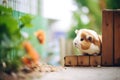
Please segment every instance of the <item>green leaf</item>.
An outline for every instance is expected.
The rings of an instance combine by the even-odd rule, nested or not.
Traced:
[[[17,71],[17,70],[19,67],[21,63],[21,58],[24,54],[25,53],[22,45],[21,44],[24,39],[20,32],[21,28],[20,28],[18,23],[17,21],[13,16],[12,10],[11,8],[7,8],[3,6],[0,6],[0,71],[8,72],[8,73],[12,71]],[[20,19],[21,23],[22,23],[22,27],[26,26],[27,27],[31,27],[32,25],[31,23],[33,16],[27,14],[27,15],[22,16]],[[6,63],[6,68],[4,67],[3,66],[3,62]]]
[[[20,22],[21,21],[23,26],[21,27],[25,26],[28,27],[32,27],[31,20],[32,22],[33,16],[31,15],[27,14],[23,16],[20,18]]]
[[[4,6],[0,5],[0,16],[4,16],[5,14],[5,16],[12,15],[12,8],[8,8]]]
[[[3,20],[0,20],[0,28],[1,27],[6,27],[8,32],[9,29],[9,34],[13,34],[14,32],[18,30],[18,24],[16,20],[11,16],[0,16],[0,18]],[[4,24],[4,26],[1,26],[2,25]],[[4,29],[3,31],[5,31]]]

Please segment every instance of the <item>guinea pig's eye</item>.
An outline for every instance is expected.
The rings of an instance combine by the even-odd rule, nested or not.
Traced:
[[[85,39],[81,38],[80,41],[83,41]]]

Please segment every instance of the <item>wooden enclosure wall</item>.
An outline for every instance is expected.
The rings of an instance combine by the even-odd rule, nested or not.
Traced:
[[[102,37],[103,35],[102,40],[103,38],[102,47],[102,65],[105,66],[120,66],[120,10],[105,10],[103,11],[102,26]]]
[[[120,10],[116,10],[118,11],[114,11],[114,23],[113,21],[114,25],[114,65],[119,66],[120,66]]]
[[[68,64],[73,66],[95,66],[99,65],[106,66],[120,66],[120,10],[103,10],[102,13],[102,52],[101,54],[103,55],[95,56],[79,56],[77,55],[73,57],[73,55],[71,56],[65,56],[65,64],[63,65],[68,66]]]
[[[114,48],[113,41],[113,11],[108,11],[104,10],[102,13],[102,65],[104,65],[108,66],[113,65],[113,46]]]

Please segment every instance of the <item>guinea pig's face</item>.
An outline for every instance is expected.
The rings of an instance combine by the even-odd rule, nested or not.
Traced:
[[[73,45],[79,49],[81,50],[85,50],[89,49],[92,43],[93,39],[93,35],[91,33],[84,30],[77,30],[75,31],[76,35],[75,39],[73,41]]]

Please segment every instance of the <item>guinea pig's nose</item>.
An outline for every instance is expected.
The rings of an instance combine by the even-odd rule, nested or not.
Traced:
[[[73,43],[76,45],[77,45],[77,43]]]

